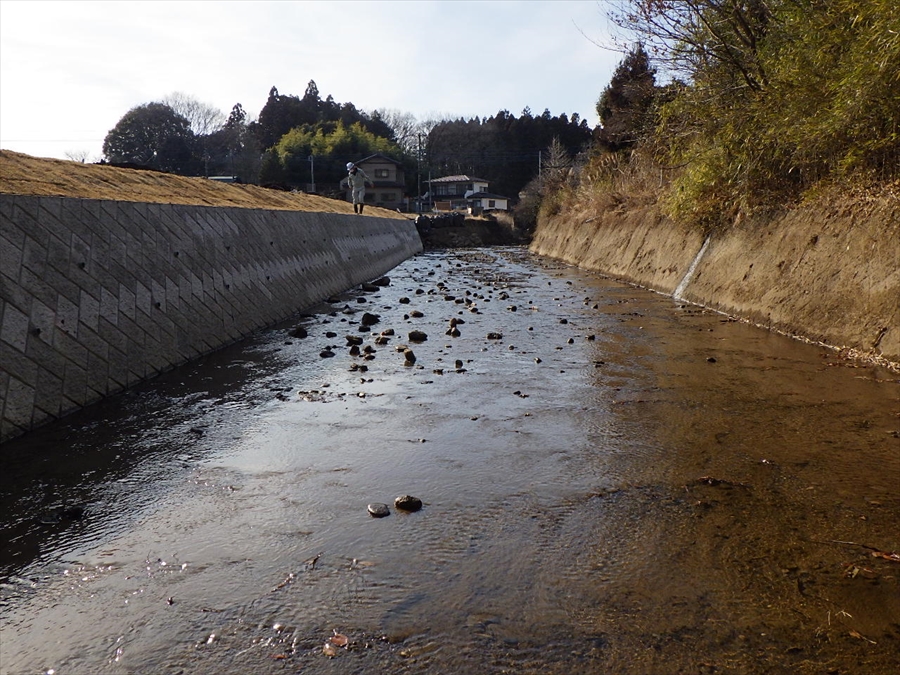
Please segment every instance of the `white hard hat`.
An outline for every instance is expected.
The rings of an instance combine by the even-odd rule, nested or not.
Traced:
[[[351,170],[355,166],[353,162],[348,162],[346,165],[347,170]]]

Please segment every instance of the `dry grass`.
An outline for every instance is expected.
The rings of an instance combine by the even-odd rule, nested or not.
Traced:
[[[272,190],[251,185],[226,184],[202,178],[185,177],[150,171],[127,169],[62,160],[39,158],[6,150],[0,150],[0,193],[35,196],[48,196],[155,203],[334,213],[352,213],[352,205],[346,202],[313,195]],[[389,210],[371,207],[365,213],[375,216],[402,219],[408,216]]]

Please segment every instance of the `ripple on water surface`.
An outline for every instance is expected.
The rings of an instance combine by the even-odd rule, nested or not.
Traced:
[[[900,459],[897,452],[897,377],[872,368],[850,368],[831,353],[512,249],[426,253],[391,271],[391,286],[367,293],[357,289],[334,302],[9,444],[7,468],[0,480],[3,537],[0,672],[285,672],[554,673],[739,672],[891,672],[900,655],[898,563],[871,554],[898,551]],[[414,514],[397,511],[392,500],[403,493],[421,497],[425,507]],[[374,357],[350,356],[345,335],[361,336]],[[362,310],[380,315],[372,331],[358,331]],[[372,518],[369,503],[391,504],[389,517]],[[403,343],[415,350],[414,366],[396,348]],[[80,517],[56,517],[72,506],[84,509]],[[426,342],[410,342],[411,330],[427,332]],[[300,322],[308,337],[287,335]]]

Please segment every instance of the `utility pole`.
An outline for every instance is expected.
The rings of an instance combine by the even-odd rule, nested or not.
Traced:
[[[421,145],[422,135],[420,131],[417,135],[417,185],[416,208],[416,213],[421,213],[422,209],[421,198]]]
[[[310,162],[311,168],[311,194],[316,192],[315,188],[314,169],[314,157],[311,153],[308,157],[308,161]]]

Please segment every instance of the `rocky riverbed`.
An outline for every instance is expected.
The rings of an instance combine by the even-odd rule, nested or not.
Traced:
[[[428,252],[391,271],[389,281],[358,288],[279,326],[5,445],[0,489],[1,673],[465,673],[893,673],[900,658],[900,441],[897,375],[660,295],[613,282],[512,247]]]

